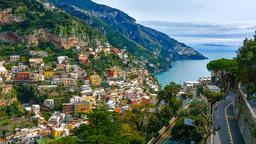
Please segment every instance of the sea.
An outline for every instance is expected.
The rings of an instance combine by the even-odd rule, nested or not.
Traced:
[[[207,65],[210,61],[222,58],[232,59],[236,56],[236,52],[238,48],[239,47],[233,46],[229,46],[228,49],[226,45],[223,49],[221,45],[207,45],[203,46],[194,46],[193,48],[197,50],[209,59],[201,60],[187,60],[177,61],[172,64],[172,68],[165,72],[156,73],[155,75],[159,82],[162,87],[163,87],[171,82],[174,82],[179,84],[183,84],[184,81],[196,81],[201,77],[208,77],[212,74],[207,70]]]

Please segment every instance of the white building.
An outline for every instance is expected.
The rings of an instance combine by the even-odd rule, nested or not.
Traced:
[[[31,108],[32,112],[36,115],[38,115],[40,112],[40,105],[32,105]]]
[[[51,117],[50,117],[48,121],[48,125],[51,127],[60,127],[62,123],[63,119],[64,121],[65,115],[65,114],[57,112],[54,112]]]
[[[62,64],[68,61],[68,57],[66,56],[58,56],[57,59],[59,64]]]
[[[76,104],[80,102],[80,97],[78,96],[72,96],[74,97],[70,98],[70,103],[72,104]]]
[[[43,105],[48,108],[53,109],[54,107],[54,99],[46,99],[45,101],[44,99],[44,104]]]
[[[0,76],[3,75],[4,76],[8,74],[8,70],[5,68],[3,64],[4,64],[4,62],[0,62]]]
[[[115,108],[115,104],[116,102],[112,100],[109,100],[106,104],[107,109],[114,109]]]
[[[18,62],[20,57],[19,55],[11,55],[10,58],[10,62]]]

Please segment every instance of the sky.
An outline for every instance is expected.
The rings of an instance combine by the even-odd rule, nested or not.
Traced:
[[[98,3],[104,4],[121,10],[133,17],[137,20],[137,22],[158,30],[167,34],[171,37],[175,38],[180,41],[193,45],[201,44],[202,45],[234,45],[239,46],[245,37],[251,37],[256,29],[256,16],[255,12],[256,0],[92,0]]]

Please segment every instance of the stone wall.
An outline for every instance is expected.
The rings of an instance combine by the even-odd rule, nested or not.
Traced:
[[[243,93],[239,85],[238,96],[235,102],[235,109],[236,119],[238,123],[238,125],[243,137],[246,144],[252,144],[256,143],[256,137],[255,133],[253,136],[253,131],[256,131],[256,115],[246,98],[247,97],[245,93]]]

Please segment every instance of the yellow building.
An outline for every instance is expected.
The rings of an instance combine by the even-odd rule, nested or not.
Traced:
[[[94,86],[96,86],[100,85],[102,81],[99,75],[91,75],[89,79],[91,84]]]
[[[54,138],[62,136],[63,132],[63,130],[55,129],[52,131],[52,137],[54,137]]]
[[[75,113],[86,113],[91,112],[92,107],[90,103],[88,102],[86,103],[80,103],[75,105]]]
[[[10,143],[12,142],[8,142],[8,140],[4,138],[1,138],[0,136],[0,144],[5,144]]]
[[[65,127],[70,130],[73,130],[75,127],[75,125],[74,125],[70,123],[71,124],[69,124]]]
[[[44,77],[47,79],[52,78],[54,76],[54,72],[52,71],[45,71],[44,73]]]

